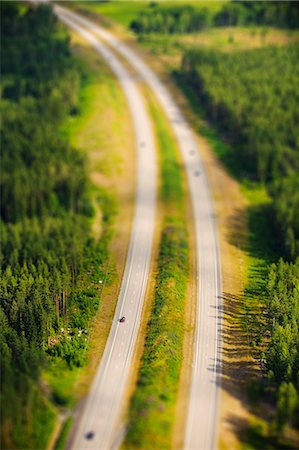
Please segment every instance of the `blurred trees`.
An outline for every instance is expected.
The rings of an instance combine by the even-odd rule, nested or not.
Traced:
[[[131,22],[130,27],[135,33],[161,33],[165,34],[182,33],[191,33],[199,31],[210,26],[235,26],[268,25],[286,28],[298,28],[299,20],[299,8],[297,2],[289,1],[269,1],[265,2],[255,1],[232,1],[223,5],[219,12],[215,13],[208,8],[188,5],[171,6],[165,5],[160,6],[156,3],[151,3],[141,12],[137,18]]]
[[[299,257],[294,264],[285,262],[281,259],[277,264],[272,265],[269,272],[267,289],[268,305],[267,309],[268,313],[268,328],[270,331],[270,337],[265,355],[267,367],[270,379],[277,388],[277,406],[276,427],[278,432],[282,431],[285,424],[291,419],[296,426],[299,410],[299,382],[298,378],[299,368]]]
[[[299,56],[299,44],[292,44],[281,48],[270,47],[242,52],[226,54],[204,49],[186,51],[182,63],[182,73],[185,77],[205,106],[209,117],[233,145],[234,160],[238,162],[241,177],[247,177],[267,182],[271,196],[272,194],[277,228],[287,256],[292,259],[299,255],[299,208],[298,185],[299,161],[299,125],[298,110],[299,98],[298,94],[299,74],[298,60]]]
[[[270,187],[270,193],[273,199],[273,206],[275,214],[276,224],[278,228],[280,236],[282,237],[283,245],[286,250],[288,255],[293,259],[299,255],[299,181],[298,172],[295,172],[293,175],[275,180]],[[299,155],[297,155],[297,159],[299,159]]]
[[[189,33],[201,30],[207,27],[211,22],[211,14],[207,8],[195,8],[191,5],[181,6],[169,6],[161,8],[158,4],[150,4],[149,7],[140,13],[138,18],[130,23],[130,28],[137,33],[162,33],[166,34],[181,33]]]
[[[87,271],[91,275],[99,263],[98,244],[90,236],[90,217],[93,213],[91,203],[85,158],[82,153],[72,147],[60,130],[67,115],[77,113],[80,74],[71,55],[68,38],[48,5],[32,7],[14,2],[1,2],[2,96],[0,104],[2,120],[1,126],[2,144],[0,231],[1,235],[0,266],[1,273],[0,290],[1,299],[0,312],[1,333],[0,337],[1,359],[1,447],[6,448],[37,448],[32,423],[32,415],[39,415],[34,405],[46,405],[37,392],[39,384],[39,374],[47,353],[64,359],[70,366],[83,364],[86,344],[80,332],[75,331],[86,326],[88,318],[94,315],[98,305],[97,290],[91,286],[87,292],[82,291],[82,278]],[[66,335],[61,332],[61,326],[70,327],[77,336]]]
[[[279,252],[284,255],[288,262],[281,260],[270,268],[267,285],[266,331],[261,324],[261,332],[265,337],[262,359],[268,376],[268,385],[276,400],[275,432],[281,434],[287,422],[298,425],[299,401],[299,207],[299,121],[298,113],[299,99],[297,86],[299,85],[299,44],[293,44],[279,48],[269,47],[243,52],[236,52],[225,54],[215,51],[201,49],[186,51],[182,63],[181,74],[203,106],[209,118],[232,145],[230,159],[230,165],[240,178],[264,182],[272,199],[273,229],[268,231],[276,236]],[[243,7],[240,3],[236,8]]]
[[[214,24],[217,26],[227,26],[268,25],[285,28],[298,28],[299,20],[299,8],[297,2],[289,1],[269,1],[265,2],[255,1],[242,1],[242,2],[233,0],[223,6],[219,12],[214,15]]]

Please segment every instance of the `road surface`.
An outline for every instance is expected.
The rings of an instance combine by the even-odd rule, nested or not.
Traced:
[[[221,364],[221,272],[216,221],[209,186],[196,141],[190,128],[172,97],[157,77],[135,52],[106,30],[77,14],[69,11],[63,10],[67,16],[93,33],[97,35],[131,64],[139,75],[150,87],[155,94],[169,119],[177,138],[180,150],[182,154],[187,174],[193,210],[196,239],[197,279],[197,307],[196,330],[189,405],[186,421],[185,449],[212,449],[216,448],[218,400],[220,384]]]
[[[71,449],[109,449],[115,446],[119,431],[117,427],[128,380],[128,377],[140,322],[142,308],[150,265],[155,218],[156,200],[156,165],[154,141],[151,124],[141,97],[133,79],[114,55],[89,32],[73,21],[71,17],[63,12],[62,8],[55,7],[56,12],[62,22],[77,32],[92,45],[97,52],[106,60],[118,78],[126,95],[132,117],[136,139],[137,155],[137,180],[135,213],[129,249],[115,316],[102,359],[84,407],[83,414],[71,443]],[[127,319],[121,324],[118,319],[123,315]]]

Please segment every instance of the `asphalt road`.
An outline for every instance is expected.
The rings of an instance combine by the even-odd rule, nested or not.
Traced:
[[[97,52],[106,60],[119,80],[126,95],[133,122],[136,139],[137,157],[137,179],[135,212],[130,243],[115,316],[102,359],[86,402],[81,420],[72,439],[71,449],[109,449],[115,446],[119,433],[118,425],[135,344],[140,323],[140,319],[150,265],[153,235],[155,223],[156,197],[156,165],[154,141],[151,124],[142,99],[133,79],[114,55],[92,35],[75,22],[62,8],[56,6],[55,10],[61,21],[77,32],[92,45]],[[126,322],[120,323],[118,319],[122,316],[126,316]],[[87,437],[90,432],[95,433],[91,439]]]
[[[216,221],[209,186],[196,141],[189,126],[175,102],[167,90],[157,77],[135,52],[113,35],[97,25],[73,12],[66,12],[67,16],[107,42],[111,48],[121,54],[135,69],[138,74],[150,87],[155,94],[169,119],[175,133],[183,158],[187,174],[193,210],[196,239],[197,277],[197,306],[196,331],[188,413],[186,420],[185,449],[213,449],[217,447],[217,426],[218,400],[220,384],[221,366],[221,272]]]

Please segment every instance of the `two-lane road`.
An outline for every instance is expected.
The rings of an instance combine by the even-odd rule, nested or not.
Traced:
[[[153,234],[155,223],[156,193],[156,165],[154,141],[151,124],[141,96],[131,76],[117,58],[91,34],[77,23],[61,8],[56,5],[55,10],[61,21],[77,32],[92,45],[97,52],[106,60],[118,78],[126,95],[133,122],[136,139],[137,157],[137,179],[135,212],[129,249],[114,320],[100,365],[97,372],[85,405],[83,415],[71,443],[71,449],[109,449],[114,445],[114,441],[118,434],[117,426],[127,383],[138,331],[151,258]],[[120,323],[118,319],[122,316],[126,316],[126,322]]]

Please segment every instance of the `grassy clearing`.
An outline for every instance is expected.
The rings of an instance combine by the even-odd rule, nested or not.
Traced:
[[[227,27],[211,28],[199,33],[195,33],[192,35],[185,35],[180,37],[178,43],[194,46],[203,46],[223,51],[248,50],[246,49],[258,48],[267,45],[284,45],[299,40],[299,35],[298,31],[287,31],[278,29],[271,27]]]
[[[155,290],[153,308],[146,332],[145,347],[138,376],[137,387],[132,399],[129,412],[129,428],[123,448],[149,449],[153,448],[170,449],[175,418],[175,411],[183,352],[183,342],[185,330],[185,306],[189,267],[189,260],[188,235],[185,216],[185,190],[176,145],[165,118],[151,97],[148,97],[151,115],[154,121],[160,159],[161,175],[160,200],[163,207],[163,220]]]
[[[272,45],[280,46],[299,41],[299,31],[286,31],[268,27],[269,28],[257,27],[253,28],[237,27],[235,28],[213,28],[197,33],[185,35],[173,35],[151,34],[138,36],[138,43],[153,54],[160,57],[170,70],[177,70],[180,66],[182,56],[186,50],[200,47],[204,47],[224,52],[229,52],[252,49]]]
[[[119,1],[112,1],[105,3],[79,2],[80,7],[81,7],[95,13],[105,16],[123,26],[128,27],[132,20],[136,18],[140,12],[147,8],[151,1],[129,1],[121,0]],[[159,3],[161,8],[172,6],[184,5],[188,4],[198,8],[205,7],[213,11],[218,11],[225,1],[208,1],[202,0],[194,1],[186,0],[188,1],[178,0],[179,1],[160,0]]]
[[[175,34],[171,35],[161,34],[144,34],[137,37],[139,43],[154,55],[158,55],[171,70],[180,68],[181,58],[185,51],[194,48],[203,47],[223,52],[230,52],[246,50],[272,45],[277,46],[281,46],[299,41],[299,32],[296,30],[287,31],[269,27],[217,27],[209,28],[201,32],[186,34]]]

